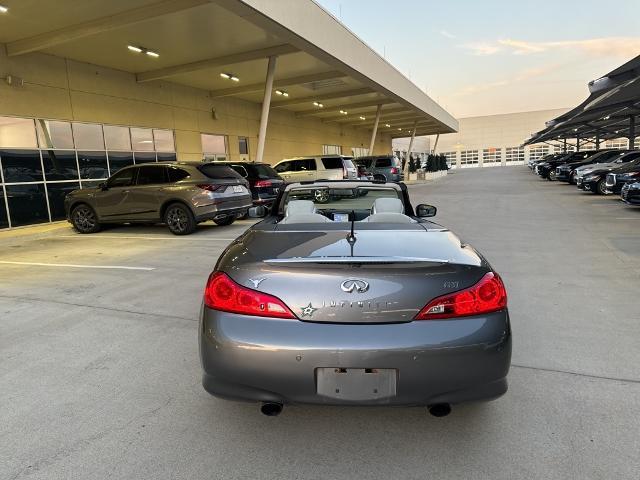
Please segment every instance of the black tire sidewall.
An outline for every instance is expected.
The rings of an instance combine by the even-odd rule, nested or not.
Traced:
[[[595,192],[600,195],[604,195],[605,193],[603,190],[605,184],[605,180],[604,179],[600,179],[596,185]]]
[[[219,226],[227,226],[232,224],[233,222],[234,224],[235,218],[233,217],[226,217],[226,218],[219,220],[214,220],[214,223]]]

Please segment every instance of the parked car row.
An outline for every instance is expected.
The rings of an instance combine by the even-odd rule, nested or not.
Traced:
[[[321,155],[282,160],[273,166],[264,163],[236,162],[220,162],[199,164],[179,162],[156,163],[124,167],[96,187],[72,191],[64,198],[67,218],[79,233],[93,233],[99,231],[103,225],[115,223],[165,223],[171,232],[177,235],[191,234],[200,222],[212,220],[219,225],[229,225],[239,218],[244,217],[251,205],[271,207],[281,189],[286,183],[328,180],[357,180],[398,181],[403,178],[398,159],[392,156],[368,157],[357,159],[340,155]],[[317,203],[324,203],[330,200],[330,194],[326,188],[318,191]]]
[[[540,159],[529,160],[528,167],[539,176],[551,181],[562,181],[576,185],[578,189],[596,194],[605,195],[613,194],[619,195],[624,202],[630,205],[640,205],[640,150],[595,150],[554,154],[548,155]]]

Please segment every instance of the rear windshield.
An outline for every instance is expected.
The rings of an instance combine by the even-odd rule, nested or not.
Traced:
[[[211,163],[198,166],[199,171],[209,178],[214,179],[241,179],[242,177],[230,167],[225,165],[218,165]]]
[[[262,179],[266,179],[279,178],[278,174],[271,166],[263,164],[253,164],[249,166],[253,171],[257,178]]]
[[[386,158],[380,158],[376,160],[376,162],[375,166],[378,168],[383,168],[392,167],[392,160],[391,156]]]

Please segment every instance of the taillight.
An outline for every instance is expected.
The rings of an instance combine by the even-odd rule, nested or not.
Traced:
[[[399,173],[399,169],[396,167],[392,167],[390,171],[391,174],[397,174]]]
[[[272,181],[268,180],[259,180],[254,184],[256,188],[257,187],[270,187],[273,185]]]
[[[457,292],[439,297],[428,303],[414,319],[419,320],[442,319],[448,318],[469,316],[483,314],[501,310],[507,307],[507,294],[503,282],[497,273],[489,272],[477,283],[471,287]]]
[[[197,187],[208,191],[215,192],[220,190],[224,188],[226,186],[222,185],[204,184],[199,184],[201,185],[197,185]]]
[[[289,308],[279,299],[273,296],[241,286],[232,280],[229,276],[222,272],[217,271],[210,274],[204,293],[204,302],[206,306],[212,309],[228,312],[256,316],[292,319],[296,318]]]

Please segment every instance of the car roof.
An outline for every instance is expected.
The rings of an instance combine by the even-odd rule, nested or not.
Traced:
[[[366,180],[319,180],[315,181],[307,181],[290,183],[285,187],[285,191],[289,191],[293,188],[314,186],[332,188],[338,186],[342,188],[355,188],[364,186],[377,187],[390,187],[398,191],[406,191],[406,185],[401,182],[372,181]]]

